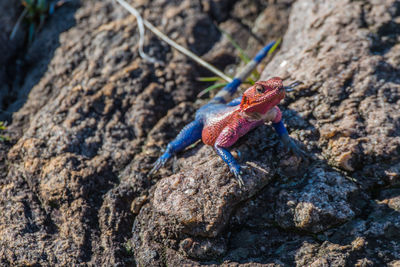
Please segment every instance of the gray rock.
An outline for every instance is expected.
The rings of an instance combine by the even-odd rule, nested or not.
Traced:
[[[307,174],[308,180],[306,185],[302,188],[295,191],[291,190],[280,190],[276,204],[275,217],[278,224],[284,228],[296,228],[309,231],[316,233],[326,230],[333,226],[347,221],[353,218],[361,207],[355,206],[359,203],[351,203],[352,199],[356,198],[359,193],[358,187],[353,183],[349,181],[338,172],[328,171],[321,168],[314,168]]]

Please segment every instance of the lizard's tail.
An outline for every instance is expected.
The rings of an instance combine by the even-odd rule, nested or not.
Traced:
[[[217,93],[217,95],[210,101],[213,102],[226,103],[231,100],[232,96],[237,90],[241,83],[247,79],[247,78],[256,67],[268,54],[268,53],[275,44],[275,41],[273,41],[260,50],[254,58],[239,72],[233,80]]]

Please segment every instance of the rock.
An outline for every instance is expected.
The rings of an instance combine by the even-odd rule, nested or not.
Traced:
[[[305,186],[301,188],[296,188],[296,191],[290,190],[280,190],[276,205],[275,216],[278,225],[284,228],[296,228],[309,231],[316,233],[326,230],[335,225],[351,220],[362,209],[360,193],[356,185],[348,180],[337,172],[329,172],[320,168],[315,168],[305,175],[309,178]]]
[[[375,42],[383,42],[373,31],[391,30],[387,25],[392,25],[397,13],[393,11],[398,8],[393,0],[384,3],[352,4],[343,1],[343,5],[351,5],[345,12],[339,12],[330,16],[330,12],[344,8],[325,2],[318,6],[318,12],[313,11],[313,4],[299,1],[295,4],[296,12],[291,15],[289,24],[294,26],[289,28],[282,45],[281,51],[265,69],[263,75],[264,79],[271,75],[284,77],[289,80],[299,80],[304,82],[292,96],[288,107],[303,115],[321,134],[319,141],[324,155],[331,164],[353,174],[364,187],[383,183],[376,180],[365,167],[380,161],[395,162],[399,157],[398,150],[400,139],[395,133],[400,130],[393,122],[397,120],[399,89],[399,81],[396,75],[399,71],[395,65],[391,65],[387,54],[393,46],[387,47],[387,51],[375,52]],[[376,166],[383,173],[391,164]],[[304,99],[299,96],[307,94]],[[392,33],[397,36],[397,30]],[[332,33],[341,31],[337,35]],[[304,105],[305,98],[308,104]]]
[[[241,189],[236,181],[231,177],[225,164],[214,152],[210,147],[203,146],[189,152],[185,157],[177,162],[177,168],[186,169],[190,166],[190,170],[186,172],[181,172],[161,180],[156,184],[149,204],[139,213],[135,227],[133,240],[135,256],[139,264],[145,265],[146,252],[152,247],[154,242],[169,243],[173,246],[179,246],[181,252],[191,257],[203,260],[223,256],[226,251],[226,238],[221,233],[225,228],[233,211],[238,203],[251,197],[255,194],[269,182],[275,173],[272,169],[272,159],[269,165],[260,163],[258,159],[246,162],[248,168],[245,173],[245,186]],[[261,128],[253,139],[239,147],[243,157],[249,160],[258,152],[250,149],[251,144],[259,142],[264,137]],[[277,141],[266,145],[277,145]],[[160,233],[155,235],[149,233]],[[149,232],[149,227],[153,229]]]
[[[26,74],[17,88],[20,93],[12,104],[13,120],[6,133],[12,135],[10,142],[0,142],[0,261],[2,265],[32,265],[55,266],[73,265],[160,266],[370,266],[397,265],[400,258],[399,193],[399,111],[400,100],[398,28],[400,13],[397,1],[299,0],[269,1],[144,1],[134,2],[145,17],[178,42],[224,69],[237,62],[235,48],[217,29],[216,24],[230,33],[251,56],[261,45],[286,33],[280,50],[263,71],[262,77],[281,76],[287,84],[297,79],[304,83],[289,93],[280,107],[292,139],[311,155],[304,161],[287,151],[270,125],[263,125],[242,138],[232,149],[240,164],[245,166],[245,186],[240,188],[225,164],[211,148],[200,143],[180,153],[151,178],[147,173],[162,150],[193,117],[196,109],[208,100],[195,97],[208,85],[195,79],[209,73],[146,31],[144,50],[166,64],[151,64],[142,60],[137,53],[138,34],[135,19],[112,1],[85,1],[66,4],[51,19],[24,56]]]
[[[180,223],[184,226],[184,232],[195,236],[216,237],[224,227],[227,222],[230,215],[237,203],[252,196],[261,188],[269,182],[273,174],[268,166],[255,166],[250,170],[251,176],[246,178],[246,184],[243,188],[239,188],[237,183],[229,176],[226,168],[219,158],[212,155],[213,151],[207,147],[203,147],[194,157],[186,158],[185,163],[197,169],[208,170],[199,172],[191,171],[186,173],[182,172],[162,180],[156,185],[153,205],[156,212],[164,214]],[[212,157],[212,160],[200,160]],[[219,171],[224,168],[223,172]]]
[[[7,207],[0,220],[1,237],[0,242],[2,262],[7,265],[35,264],[60,265],[71,264],[116,265],[132,263],[133,259],[125,244],[130,236],[134,217],[130,210],[131,202],[142,195],[149,184],[143,168],[126,175],[122,171],[135,155],[139,155],[148,134],[156,123],[173,107],[178,103],[192,100],[199,88],[195,86],[196,69],[180,55],[173,54],[169,49],[158,42],[156,56],[169,58],[169,67],[153,66],[139,60],[137,52],[137,29],[133,18],[112,1],[100,2],[85,2],[75,13],[76,26],[60,35],[60,44],[40,81],[32,90],[26,104],[13,117],[13,123],[10,128],[19,140],[8,153],[6,160],[11,162],[2,181],[0,202],[3,207]],[[26,56],[34,61],[37,46],[45,40],[38,36]],[[194,25],[201,24],[206,17],[202,14],[195,18],[188,17],[187,21]],[[69,3],[58,11],[69,13],[75,5]],[[182,28],[181,22],[179,33],[190,32],[192,28]],[[138,156],[137,162],[148,158],[147,154]],[[181,12],[197,13],[195,7]],[[198,45],[213,46],[211,40]],[[187,119],[179,114],[177,122]],[[152,76],[156,69],[160,75]],[[214,27],[208,18],[207,25]],[[34,80],[35,72],[28,79]],[[156,8],[162,3],[154,3]],[[146,43],[151,39],[147,36]]]

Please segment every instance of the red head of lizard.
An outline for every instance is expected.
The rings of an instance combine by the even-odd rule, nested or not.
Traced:
[[[257,112],[263,114],[270,110],[270,109],[278,104],[283,99],[285,95],[285,91],[283,86],[282,79],[278,77],[274,77],[266,81],[258,81],[251,87],[244,92],[240,106],[240,110],[247,113],[250,112]]]

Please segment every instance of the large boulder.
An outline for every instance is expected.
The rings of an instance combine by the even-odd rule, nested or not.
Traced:
[[[24,59],[28,67],[20,97],[13,106],[24,105],[14,115],[8,132],[12,141],[0,144],[0,262],[4,265],[65,265],[174,266],[195,265],[292,266],[397,265],[400,259],[399,177],[400,129],[399,31],[400,5],[394,0],[368,2],[344,0],[253,1],[247,0],[231,1],[135,1],[144,17],[182,44],[231,74],[237,51],[215,25],[229,32],[251,56],[265,43],[284,34],[281,49],[263,71],[262,78],[281,76],[287,84],[298,79],[303,83],[282,102],[283,116],[292,138],[311,155],[307,160],[300,159],[285,149],[269,124],[262,126],[242,138],[231,150],[245,170],[245,187],[239,187],[225,164],[211,148],[200,143],[180,153],[155,175],[148,176],[151,165],[184,125],[192,120],[196,109],[208,100],[195,98],[208,84],[198,82],[196,78],[211,74],[146,32],[145,51],[165,64],[151,64],[139,58],[136,20],[112,0],[72,2],[59,9],[49,23],[65,18],[68,30],[56,36],[47,62],[39,52],[49,34],[38,35]],[[24,96],[30,90],[26,103]]]

